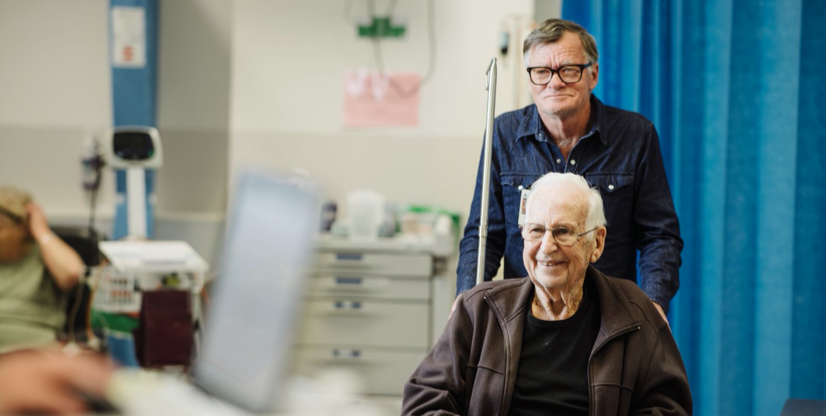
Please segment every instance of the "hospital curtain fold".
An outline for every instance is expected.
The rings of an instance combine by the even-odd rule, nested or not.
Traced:
[[[696,415],[778,415],[786,397],[826,400],[826,277],[826,177],[826,57],[826,4],[813,0],[770,1],[718,0],[712,2],[583,0],[563,2],[563,17],[580,23],[595,35],[600,52],[600,81],[595,93],[607,104],[643,113],[657,126],[685,243],[680,290],[672,302],[670,320],[692,384]]]

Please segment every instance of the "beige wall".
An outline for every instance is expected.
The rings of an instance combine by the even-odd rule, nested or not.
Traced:
[[[85,226],[90,210],[88,195],[82,190],[80,158],[84,142],[112,124],[111,73],[108,61],[107,0],[2,0],[0,4],[0,183],[16,185],[30,190],[44,207],[52,223],[80,227]],[[157,106],[159,127],[163,140],[165,163],[157,175],[157,239],[185,239],[207,259],[213,261],[222,228],[226,199],[229,104],[229,81],[232,2],[224,0],[176,0],[160,2],[160,29]],[[105,231],[111,229],[114,187],[111,173],[106,171],[98,201],[98,227]]]
[[[359,188],[373,188],[384,194],[389,201],[439,205],[463,213],[468,212],[482,141],[486,108],[485,71],[491,58],[498,55],[499,32],[526,22],[533,13],[533,1],[458,0],[434,2],[437,45],[436,69],[431,81],[421,89],[419,126],[414,128],[344,128],[342,124],[343,81],[346,70],[375,67],[371,41],[357,38],[352,20],[366,15],[366,1],[336,2],[321,0],[284,1],[240,0],[235,3],[232,51],[230,170],[251,166],[264,166],[284,170],[301,169],[322,180],[329,197],[341,202],[348,191]],[[428,66],[427,1],[399,1],[395,13],[408,19],[408,37],[381,43],[386,69],[424,72]],[[513,53],[499,63],[497,113],[511,110],[528,101],[527,87],[515,81],[523,69]],[[388,1],[375,1],[378,11],[386,10]],[[353,4],[346,19],[344,3]]]
[[[88,196],[82,191],[80,158],[84,142],[112,124],[111,71],[108,63],[107,0],[5,0],[0,3],[0,163],[0,183],[10,183],[30,190],[53,218],[74,218],[89,215]],[[158,79],[158,123],[165,150],[165,166],[158,172],[158,215],[220,214],[225,210],[229,103],[229,47],[232,3],[224,0],[178,0],[160,2],[160,37]],[[103,217],[111,216],[114,195],[112,177],[107,171],[99,199],[99,211]]]
[[[30,189],[49,211],[80,213],[88,211],[81,189],[80,152],[84,140],[96,131],[111,124],[110,75],[106,56],[107,0],[71,1],[62,2],[13,0],[0,2],[0,183],[10,183]],[[104,192],[103,199],[111,199],[111,192]]]
[[[355,37],[354,20],[367,15],[366,0],[161,0],[157,107],[166,163],[158,175],[158,218],[166,223],[200,221],[198,235],[217,235],[226,206],[229,173],[250,165],[286,170],[301,168],[323,181],[328,197],[340,201],[353,188],[372,188],[384,193],[389,201],[438,205],[467,215],[482,141],[486,100],[484,71],[491,57],[499,57],[497,114],[519,107],[530,101],[518,52],[537,4],[532,0],[434,0],[438,59],[432,81],[422,88],[418,128],[347,129],[342,126],[343,76],[346,70],[375,67],[371,42]],[[89,213],[88,197],[81,189],[80,155],[84,141],[111,125],[111,73],[108,62],[107,0],[2,0],[0,6],[0,181],[31,189],[51,217],[77,223]],[[387,69],[425,72],[429,54],[425,0],[397,2],[396,14],[408,20],[407,37],[382,43]],[[97,210],[105,225],[114,205],[112,176],[106,173]],[[498,52],[499,34],[511,31],[511,53],[503,58]],[[375,0],[377,11],[387,10],[388,0]],[[188,234],[178,225],[172,234]],[[199,241],[199,245],[213,247],[215,243]]]
[[[229,133],[230,47],[233,2],[225,0],[159,0],[160,30],[157,103],[158,125],[164,144],[164,165],[159,172],[157,184],[158,208],[159,216],[167,215],[206,214],[219,217],[226,209],[227,181],[226,177]]]

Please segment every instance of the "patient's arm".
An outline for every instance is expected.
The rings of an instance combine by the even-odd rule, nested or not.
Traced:
[[[76,285],[84,269],[84,265],[79,255],[69,246],[53,233],[41,208],[36,203],[28,203],[27,209],[30,233],[37,243],[40,249],[43,262],[58,286],[63,290],[70,289]]]
[[[648,368],[643,375],[641,384],[639,385],[637,406],[631,409],[631,415],[692,415],[693,407],[689,385],[679,351],[668,326],[664,322],[658,329],[658,338],[656,347],[650,358]]]
[[[402,415],[442,415],[465,414],[465,376],[473,329],[473,325],[460,295],[458,302],[454,303],[455,308],[441,337],[405,385]]]

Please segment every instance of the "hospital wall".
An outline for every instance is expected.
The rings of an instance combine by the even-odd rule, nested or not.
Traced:
[[[309,0],[177,0],[160,2],[160,34],[157,102],[158,124],[163,140],[165,161],[157,179],[157,238],[185,238],[209,259],[216,254],[233,172],[252,166],[307,172],[322,182],[328,198],[340,201],[352,189],[371,188],[383,193],[389,201],[440,206],[467,215],[482,142],[486,102],[485,71],[491,57],[499,58],[497,114],[531,102],[518,51],[537,6],[559,13],[556,1],[432,0],[436,49],[434,75],[421,89],[417,127],[344,128],[342,118],[345,71],[376,67],[372,41],[355,37],[355,20],[367,15],[367,1]],[[53,221],[83,226],[89,214],[88,194],[82,192],[80,158],[84,141],[111,125],[111,76],[108,61],[107,0],[28,1],[0,1],[0,181],[31,189]],[[398,1],[394,14],[407,18],[408,36],[380,43],[387,70],[426,72],[429,58],[427,1]],[[98,225],[109,228],[114,202],[112,175],[106,172],[98,200]],[[499,36],[504,30],[511,33],[508,55],[499,53]],[[375,1],[378,12],[388,9],[389,0]]]
[[[383,194],[388,201],[436,206],[459,212],[464,222],[469,211],[482,143],[486,110],[485,72],[492,57],[500,59],[496,107],[497,114],[529,104],[530,98],[518,45],[530,29],[534,9],[534,0],[502,1],[488,0],[398,1],[395,14],[406,17],[408,34],[402,39],[381,40],[380,46],[385,68],[391,71],[414,71],[424,76],[430,59],[429,15],[434,16],[435,65],[431,79],[419,90],[418,123],[416,127],[348,128],[343,125],[344,75],[346,71],[377,68],[372,41],[355,37],[355,20],[368,14],[367,1],[332,2],[325,0],[274,2],[263,0],[237,0],[233,16],[230,158],[229,166],[231,173],[250,166],[307,172],[322,183],[327,197],[339,202],[339,215],[347,216],[346,206],[341,206],[348,192],[357,189],[373,189]],[[434,280],[433,296],[436,309],[448,310],[455,293],[455,258],[447,265],[448,272]],[[506,57],[499,52],[499,35],[505,30],[513,33]],[[389,0],[375,1],[376,11],[388,10]],[[437,320],[434,327],[441,328],[445,322]],[[435,8],[428,13],[429,3]]]
[[[109,2],[105,0],[41,0],[9,1],[0,1],[0,182],[30,189],[53,223],[82,226],[89,221],[89,195],[82,190],[81,153],[86,140],[112,125],[111,72],[108,61],[107,15]],[[157,238],[186,239],[207,258],[214,257],[222,228],[226,201],[231,17],[232,3],[225,0],[160,0],[160,33],[157,100],[157,122],[162,135],[165,160],[157,179]],[[98,226],[105,230],[110,228],[114,203],[113,175],[106,170],[98,199]]]
[[[348,191],[360,188],[376,189],[390,201],[437,205],[466,214],[472,195],[484,128],[486,99],[485,71],[492,56],[500,57],[497,113],[517,108],[517,101],[529,103],[528,87],[514,89],[516,74],[524,79],[521,65],[514,70],[514,50],[504,59],[497,50],[500,31],[533,16],[533,1],[435,1],[435,69],[430,80],[420,89],[419,123],[416,127],[348,128],[343,126],[344,74],[349,70],[376,68],[372,41],[355,36],[355,19],[367,15],[366,1],[332,2],[325,0],[274,2],[263,0],[243,0],[236,2],[233,19],[230,169],[251,165],[307,171],[323,183],[329,197],[341,202]],[[395,13],[408,19],[408,37],[381,41],[384,64],[388,70],[426,72],[429,58],[427,1],[399,1]],[[389,1],[375,1],[377,10],[384,11]]]

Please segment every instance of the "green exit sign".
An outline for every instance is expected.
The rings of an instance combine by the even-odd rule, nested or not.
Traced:
[[[372,21],[368,24],[363,23],[358,25],[358,37],[364,37],[399,38],[405,35],[406,28],[403,23],[397,22],[393,22],[390,17],[373,17]]]

